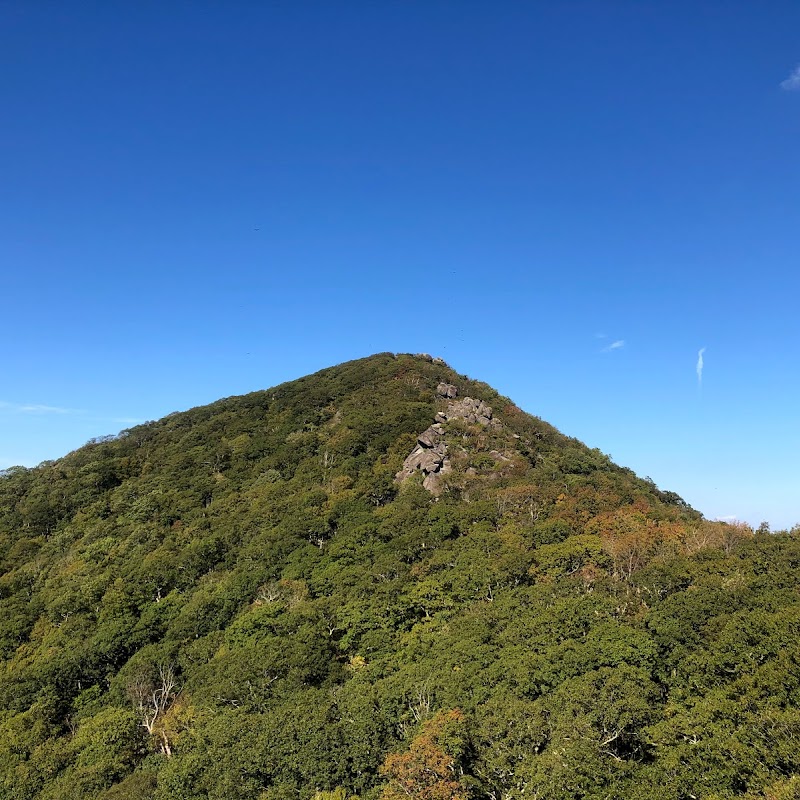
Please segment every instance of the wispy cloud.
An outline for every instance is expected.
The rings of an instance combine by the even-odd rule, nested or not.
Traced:
[[[623,348],[625,345],[625,340],[615,340],[605,347],[603,348],[602,352],[611,352]]]
[[[0,413],[19,415],[41,416],[46,415],[80,415],[83,421],[91,421],[110,424],[130,426],[141,424],[146,421],[140,417],[122,416],[98,416],[93,411],[40,404],[25,404],[0,401]]]
[[[34,414],[75,414],[84,413],[80,410],[40,404],[19,404],[0,401],[0,410],[6,411],[11,413]]]
[[[798,65],[790,75],[788,78],[780,83],[781,88],[788,91],[793,91],[800,90],[800,65]]]
[[[698,352],[698,356],[696,366],[696,372],[699,386],[702,386],[702,381],[704,365],[704,352],[706,351],[706,347],[702,347]]]
[[[737,515],[727,515],[714,517],[716,521],[729,522],[736,522],[738,519]]]

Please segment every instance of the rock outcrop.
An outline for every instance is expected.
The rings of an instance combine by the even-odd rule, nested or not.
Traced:
[[[405,460],[402,468],[395,478],[399,483],[419,472],[423,473],[423,486],[433,494],[438,495],[442,487],[441,476],[452,470],[449,456],[445,425],[449,420],[462,419],[468,424],[486,426],[500,426],[499,422],[493,418],[492,408],[483,401],[467,397],[456,400],[458,387],[442,382],[437,387],[437,395],[449,401],[444,411],[437,412],[434,423],[418,436],[416,446]]]
[[[447,472],[451,469],[444,437],[444,429],[442,424],[435,423],[418,436],[416,446],[405,460],[401,471],[397,473],[396,480],[400,482],[410,477],[418,471],[424,474],[423,485],[430,491],[434,491],[440,481],[437,476]]]
[[[433,363],[438,365],[447,366],[445,360],[439,357],[434,357],[427,353],[417,353],[417,357],[422,359],[430,363]]]
[[[468,397],[465,397],[460,400],[449,404],[446,413],[442,414],[444,421],[455,418],[460,418],[465,420],[469,424],[478,424],[486,426],[497,424],[493,419],[492,414],[492,408],[483,401],[473,399]]]

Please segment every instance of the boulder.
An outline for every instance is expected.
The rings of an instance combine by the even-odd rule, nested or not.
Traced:
[[[426,473],[438,472],[442,465],[443,461],[443,456],[431,450],[426,450],[420,459],[419,469]]]
[[[419,444],[426,448],[434,448],[439,442],[442,436],[442,432],[434,426],[430,426],[426,431],[419,435],[417,440]]]
[[[432,473],[425,476],[423,480],[423,487],[432,494],[438,496],[441,491],[441,478],[439,474]]]
[[[406,459],[403,464],[403,469],[413,471],[420,468],[420,465],[422,461],[422,456],[425,451],[423,447],[418,445]]]
[[[456,397],[458,393],[457,387],[454,386],[454,385],[443,382],[439,383],[436,390],[438,395],[445,398],[452,399]]]

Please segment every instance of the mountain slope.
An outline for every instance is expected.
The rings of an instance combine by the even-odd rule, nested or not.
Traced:
[[[0,693],[0,796],[18,798],[288,798],[337,791],[337,795],[448,797],[684,797],[790,791],[798,760],[790,743],[799,730],[797,636],[800,608],[796,588],[800,549],[793,537],[753,537],[747,530],[705,521],[682,501],[516,408],[510,401],[431,357],[379,354],[261,392],[228,399],[131,429],[31,470],[11,469],[0,480],[0,655],[4,660]]]

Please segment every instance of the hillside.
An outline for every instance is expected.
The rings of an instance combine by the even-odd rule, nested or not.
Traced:
[[[682,501],[516,407],[510,400],[431,357],[378,354],[269,389],[168,416],[99,441],[33,469],[13,468],[0,476],[0,798],[49,800],[129,798],[296,800],[516,798],[800,798],[800,594],[800,540],[791,535],[754,535],[749,529],[706,521]]]

